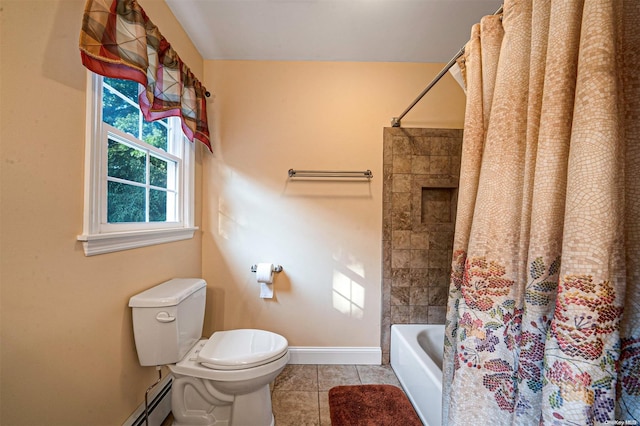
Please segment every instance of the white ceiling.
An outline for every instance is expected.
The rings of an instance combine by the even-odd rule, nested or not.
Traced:
[[[502,0],[165,0],[205,60],[292,60],[402,62],[448,62],[468,40],[471,26],[483,16],[494,13],[501,6]]]

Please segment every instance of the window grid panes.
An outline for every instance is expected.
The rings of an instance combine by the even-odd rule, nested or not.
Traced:
[[[179,222],[177,183],[179,161],[169,153],[171,146],[171,123],[169,118],[153,122],[146,122],[137,104],[138,84],[132,81],[104,78],[102,88],[102,115],[107,131],[107,154],[106,223]],[[117,130],[133,137],[126,137]],[[116,129],[109,131],[110,126]]]
[[[145,121],[137,102],[137,93],[139,85],[135,82],[127,80],[122,80],[104,77],[103,80],[103,109],[102,114],[104,122],[149,144],[164,151],[168,151],[169,129],[168,118],[151,122]]]
[[[90,256],[192,238],[196,229],[194,225],[194,187],[195,147],[185,139],[179,117],[171,117],[151,123],[145,122],[137,105],[138,83],[104,78],[97,74],[88,72],[87,89],[87,127],[84,212],[83,231],[77,240],[82,241],[85,255]]]

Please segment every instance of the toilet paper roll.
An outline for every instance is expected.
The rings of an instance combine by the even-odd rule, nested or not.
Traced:
[[[256,271],[256,278],[259,283],[264,283],[271,284],[273,281],[273,264],[269,263],[258,263]]]

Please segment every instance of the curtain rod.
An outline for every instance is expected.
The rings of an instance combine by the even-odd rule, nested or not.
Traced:
[[[464,45],[435,77],[431,82],[401,114],[397,117],[393,117],[391,121],[392,127],[401,127],[401,120],[426,94],[446,73],[456,62],[464,53]],[[501,14],[503,10],[503,6],[499,6],[501,7],[492,15],[497,15]]]

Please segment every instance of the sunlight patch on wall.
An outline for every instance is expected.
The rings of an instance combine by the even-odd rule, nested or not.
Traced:
[[[333,308],[345,315],[357,319],[362,319],[364,314],[365,300],[365,289],[362,284],[364,281],[364,266],[362,263],[350,258],[351,256],[336,255],[334,258],[338,265],[333,271],[332,300]]]
[[[243,212],[242,208],[237,207],[243,204],[247,199],[251,199],[255,193],[260,193],[255,188],[253,184],[232,168],[220,166],[220,170],[219,181],[222,185],[218,199],[218,235],[226,240],[236,239],[243,228],[246,228],[246,217],[238,212]]]
[[[219,197],[218,216],[218,235],[225,239],[229,241],[230,235],[233,234],[236,227],[236,223],[234,219],[230,216],[229,211],[226,205],[224,197]]]

